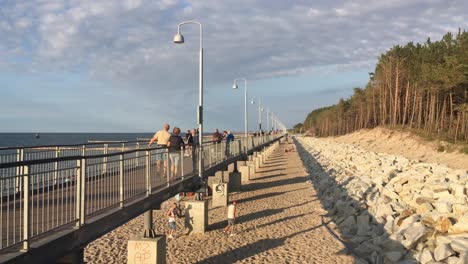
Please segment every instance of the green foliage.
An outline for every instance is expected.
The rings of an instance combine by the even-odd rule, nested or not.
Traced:
[[[374,72],[369,74],[369,81],[365,88],[356,87],[352,96],[346,99],[342,98],[334,105],[317,109],[309,113],[304,122],[302,129],[316,131],[316,135],[324,136],[345,134],[361,128],[372,128],[378,126],[385,126],[406,128],[419,130],[428,137],[447,138],[453,141],[468,141],[468,33],[460,30],[455,36],[449,32],[438,41],[428,40],[422,44],[410,42],[403,46],[398,45],[393,47],[385,53],[380,55]]]

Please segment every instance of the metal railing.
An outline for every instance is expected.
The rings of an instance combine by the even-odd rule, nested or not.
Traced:
[[[92,144],[77,146],[53,146],[18,149],[4,149],[12,152],[11,156],[2,152],[7,162],[0,163],[0,251],[20,244],[23,250],[28,250],[31,239],[44,235],[58,228],[75,225],[77,229],[86,223],[87,219],[107,210],[121,208],[135,200],[143,198],[174,184],[187,177],[195,177],[198,155],[198,151],[186,149],[169,152],[167,148],[146,148],[146,144],[136,143],[132,145]],[[231,142],[211,143],[203,143],[204,169],[209,168],[277,138],[282,135],[265,135],[267,136],[243,138]],[[18,161],[18,156],[24,158]]]

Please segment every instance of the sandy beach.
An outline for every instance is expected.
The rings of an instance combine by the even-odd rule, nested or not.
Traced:
[[[204,234],[185,235],[183,229],[183,219],[177,219],[178,228],[175,239],[168,240],[167,253],[167,263],[335,263],[353,263],[354,258],[347,255],[343,245],[332,236],[323,224],[321,215],[327,213],[323,209],[314,189],[308,181],[308,176],[305,171],[297,152],[285,153],[284,148],[292,145],[282,145],[273,154],[253,180],[243,185],[243,192],[231,194],[229,199],[238,201],[238,216],[236,222],[236,235],[231,237],[226,236],[222,231],[227,222],[225,218],[225,207],[209,208],[209,231]],[[126,247],[128,239],[140,235],[143,225],[143,217],[139,216],[121,227],[95,241],[86,247],[84,260],[88,263],[126,263],[127,251]],[[155,226],[158,234],[167,232],[167,219],[163,216],[171,201],[166,201],[160,211],[154,211]],[[329,219],[324,216],[323,220],[335,232],[339,233],[334,227],[333,223],[328,223]]]

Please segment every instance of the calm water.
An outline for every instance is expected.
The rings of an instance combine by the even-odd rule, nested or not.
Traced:
[[[105,141],[133,141],[138,139],[136,138],[151,138],[154,133],[40,133],[38,138],[36,138],[36,133],[0,133],[0,147],[32,146],[39,145],[53,145],[76,144],[86,143],[90,140]]]

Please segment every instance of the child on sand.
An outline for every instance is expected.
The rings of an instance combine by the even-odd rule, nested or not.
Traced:
[[[224,230],[222,231],[225,233],[230,234],[228,235],[233,236],[235,235],[234,231],[234,227],[236,214],[236,205],[237,203],[238,202],[234,201],[227,207],[227,216],[228,224]]]
[[[179,215],[177,208],[177,204],[175,203],[173,203],[173,204],[167,213],[169,225],[170,229],[168,233],[168,238],[174,239],[173,238],[174,233],[176,230],[176,217],[180,216]]]

